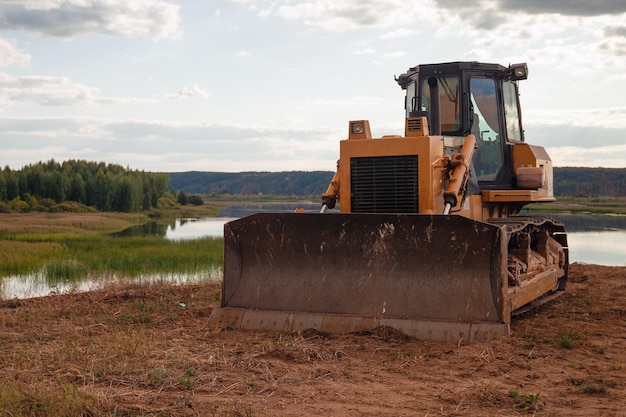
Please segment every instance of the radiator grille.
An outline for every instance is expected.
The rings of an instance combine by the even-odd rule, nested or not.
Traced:
[[[351,212],[356,213],[418,213],[419,209],[418,190],[418,159],[416,155],[404,156],[368,157],[352,158],[350,163],[351,183]]]

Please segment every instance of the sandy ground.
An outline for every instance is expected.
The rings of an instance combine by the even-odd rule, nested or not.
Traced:
[[[219,302],[217,286],[204,286],[123,288],[21,301],[3,301],[0,306],[0,387],[20,398],[43,398],[73,386],[88,415],[259,416],[626,416],[626,268],[576,264],[571,266],[569,289],[563,296],[513,320],[511,337],[472,345],[443,344],[410,339],[387,328],[359,334],[327,335],[311,332],[296,334],[210,329],[207,324],[209,313]]]

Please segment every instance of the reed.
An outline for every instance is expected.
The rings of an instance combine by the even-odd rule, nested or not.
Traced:
[[[99,275],[108,274],[130,277],[151,273],[193,273],[221,266],[222,260],[222,238],[204,238],[186,241],[170,241],[157,236],[114,237],[105,235],[92,235],[27,233],[6,237],[0,241],[0,276],[33,274],[42,271],[47,278],[71,280],[79,279],[89,274]]]

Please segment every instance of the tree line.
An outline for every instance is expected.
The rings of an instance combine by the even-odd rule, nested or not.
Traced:
[[[318,196],[327,189],[329,184],[335,172],[327,171],[313,171],[247,172],[233,173],[191,171],[189,172],[169,173],[171,187],[191,193],[198,193],[209,196],[232,195],[268,195],[292,197]]]
[[[554,168],[554,187],[555,195],[559,196],[578,197],[621,197],[626,196],[626,168],[596,168],[574,167],[563,167],[561,168]]]
[[[136,212],[157,207],[158,201],[168,190],[169,176],[165,173],[152,173],[124,168],[120,165],[91,162],[80,160],[70,160],[59,163],[52,159],[47,162],[41,162],[25,166],[20,170],[11,170],[7,165],[0,173],[0,211],[58,211],[75,210],[81,207],[87,210],[90,206],[100,211]],[[63,207],[69,202],[75,203],[73,208]]]
[[[297,171],[287,172],[252,172],[230,173],[190,171],[192,172],[170,173],[170,187],[196,193],[215,196],[224,194],[237,195],[249,195],[266,194],[280,196],[318,196],[326,190],[335,172],[325,171],[301,172]],[[555,167],[554,172],[554,191],[556,196],[571,197],[619,197],[626,196],[626,168],[619,168]]]

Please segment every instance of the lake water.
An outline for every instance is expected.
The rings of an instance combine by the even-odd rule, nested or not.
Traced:
[[[614,266],[626,266],[626,216],[596,215],[568,215],[557,214],[549,216],[565,223],[570,251],[570,262],[574,262]],[[230,207],[221,212],[219,217],[212,217],[190,220],[179,220],[174,227],[169,226],[164,237],[171,239],[192,239],[204,236],[223,237],[223,224],[236,218],[243,217],[260,211],[289,212],[293,211],[294,205],[284,204],[270,207],[252,204]],[[299,205],[309,211],[319,211],[319,205],[311,204]]]
[[[568,243],[570,250],[570,263],[574,262],[614,266],[626,266],[626,216],[552,215],[550,216],[565,223],[568,236]],[[124,231],[123,235],[146,234],[157,234],[171,240],[194,239],[208,236],[223,237],[223,223],[260,211],[284,212],[293,212],[293,205],[285,204],[268,207],[256,205],[233,206],[221,212],[219,217],[205,217],[197,219],[179,219],[169,224],[150,224]],[[0,299],[25,298],[65,292],[94,290],[118,281],[124,283],[129,281],[114,277],[87,277],[82,281],[73,283],[61,282],[48,282],[44,277],[35,274],[31,276],[7,277],[0,280]],[[163,281],[175,283],[194,283],[221,280],[221,269],[191,276],[187,274],[179,275],[166,274],[140,277],[132,281],[142,283],[156,281]],[[318,211],[320,206],[316,204],[299,204],[308,211]]]
[[[558,216],[558,220],[565,221],[570,251],[570,263],[574,262],[614,266],[626,266],[626,218],[622,219],[609,218],[604,222],[596,216]],[[212,217],[186,223],[166,232],[166,239],[191,239],[206,236],[223,237],[223,224],[235,218]],[[622,229],[617,227],[621,225]]]

